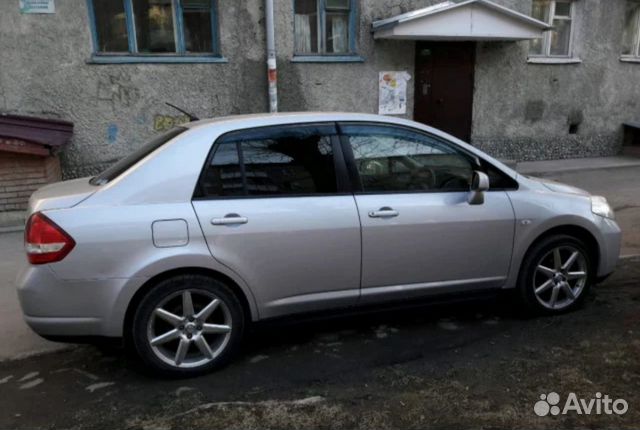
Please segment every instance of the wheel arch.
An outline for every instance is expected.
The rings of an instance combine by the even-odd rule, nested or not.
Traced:
[[[256,312],[251,305],[248,297],[240,286],[230,277],[218,271],[209,268],[197,267],[185,267],[168,270],[158,274],[149,279],[142,285],[137,290],[132,297],[127,306],[123,323],[123,337],[127,342],[135,311],[139,304],[146,294],[162,281],[174,277],[182,275],[203,275],[219,281],[229,287],[239,300],[247,322],[258,319]]]
[[[518,268],[518,274],[522,268],[522,262],[527,256],[533,247],[538,243],[551,236],[558,235],[566,235],[574,237],[584,242],[588,252],[594,269],[597,271],[600,261],[600,249],[599,244],[595,236],[586,228],[573,224],[565,224],[552,227],[544,231],[534,238],[528,245]]]

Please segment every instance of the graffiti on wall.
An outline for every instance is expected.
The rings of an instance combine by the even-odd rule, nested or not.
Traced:
[[[134,86],[129,75],[122,73],[110,74],[104,77],[100,78],[97,85],[96,96],[98,100],[106,101],[110,102],[114,110],[120,107],[129,107],[138,101],[141,97],[140,90]]]
[[[113,144],[117,142],[118,136],[118,126],[115,124],[109,124],[107,127],[107,139],[108,143]]]
[[[155,131],[166,131],[178,125],[183,124],[189,122],[189,118],[185,115],[166,115],[158,114],[154,116],[153,127]]]

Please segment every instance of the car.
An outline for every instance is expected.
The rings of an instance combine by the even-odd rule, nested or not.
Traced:
[[[244,332],[252,323],[273,318],[416,300],[449,294],[466,295],[488,291],[512,290],[526,310],[555,315],[581,305],[590,287],[613,271],[619,256],[621,233],[607,200],[570,186],[523,176],[480,150],[436,129],[405,119],[353,113],[289,113],[226,117],[192,122],[165,132],[95,177],[77,179],[45,186],[31,196],[24,241],[28,262],[18,275],[17,288],[25,319],[33,330],[48,339],[122,338],[149,369],[165,375],[194,376],[227,364],[238,350]]]

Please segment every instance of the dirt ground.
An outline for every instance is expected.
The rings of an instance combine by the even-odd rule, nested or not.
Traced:
[[[245,350],[234,364],[214,374],[187,380],[160,380],[147,376],[119,351],[88,346],[0,364],[0,428],[245,428],[336,428],[340,429],[403,428],[637,428],[640,421],[640,260],[625,260],[614,276],[591,292],[583,309],[557,317],[524,318],[505,297],[485,299],[464,304],[435,305],[327,320],[292,324],[271,324],[258,327],[247,341]],[[628,402],[628,411],[623,415],[576,414],[538,417],[533,408],[541,394],[559,393],[562,405],[570,392],[589,401],[599,393]]]

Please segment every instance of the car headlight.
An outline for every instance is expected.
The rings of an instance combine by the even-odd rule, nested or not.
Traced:
[[[592,196],[591,199],[592,212],[595,214],[606,218],[613,219],[615,218],[614,212],[608,203],[605,197],[599,196]]]

